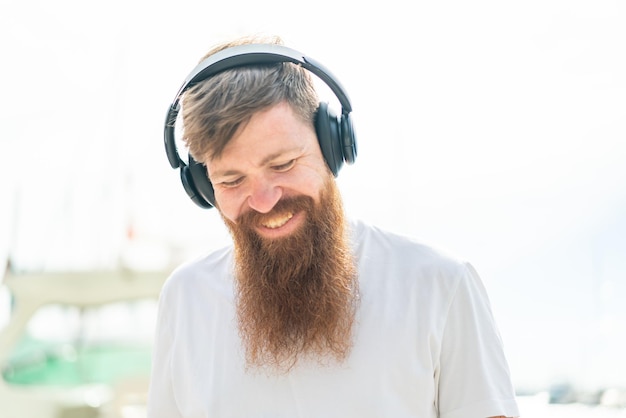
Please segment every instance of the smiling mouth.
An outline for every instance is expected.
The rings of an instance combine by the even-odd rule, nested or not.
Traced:
[[[294,215],[291,211],[290,212],[275,216],[262,222],[261,225],[269,229],[274,229],[279,228],[286,224]]]

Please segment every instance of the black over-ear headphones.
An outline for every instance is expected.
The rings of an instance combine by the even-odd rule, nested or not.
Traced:
[[[199,206],[208,209],[215,205],[214,191],[204,165],[197,162],[189,155],[187,164],[180,158],[175,141],[175,125],[180,106],[181,95],[192,86],[224,70],[246,65],[292,62],[300,65],[317,76],[328,85],[338,99],[342,107],[340,117],[329,108],[327,103],[320,103],[315,117],[315,128],[323,156],[333,175],[337,175],[344,162],[353,163],[357,154],[356,138],[350,117],[352,109],[348,96],[337,79],[318,62],[292,49],[281,45],[267,44],[248,44],[228,48],[211,55],[196,66],[183,83],[167,112],[164,131],[165,147],[168,159],[172,168],[180,168],[181,181],[189,197]]]

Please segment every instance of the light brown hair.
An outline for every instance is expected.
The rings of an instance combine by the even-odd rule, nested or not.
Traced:
[[[192,87],[185,93],[182,101],[183,137],[191,155],[199,162],[205,162],[220,156],[228,142],[238,130],[243,128],[254,113],[268,108],[283,101],[287,101],[302,120],[312,125],[319,101],[309,71],[293,63],[277,63],[271,64],[253,65],[228,69],[203,81]],[[283,44],[280,37],[244,37],[217,46],[210,51],[203,59],[229,47],[246,44]]]

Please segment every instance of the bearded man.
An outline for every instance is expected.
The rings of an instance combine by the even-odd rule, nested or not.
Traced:
[[[202,207],[216,207],[233,237],[233,245],[178,268],[165,283],[160,301],[148,406],[149,418],[204,417],[469,417],[518,416],[518,411],[506,361],[485,290],[473,268],[422,244],[346,218],[334,177],[344,161],[353,162],[357,147],[349,116],[351,107],[344,90],[329,72],[309,58],[281,45],[280,39],[243,38],[213,49],[186,80],[166,118],[166,147],[172,167],[181,167],[182,181],[190,197]],[[324,80],[338,97],[344,109],[338,117],[323,103],[319,103],[310,72]],[[183,138],[189,150],[189,166],[179,159],[172,135],[178,112],[178,100],[182,100]]]

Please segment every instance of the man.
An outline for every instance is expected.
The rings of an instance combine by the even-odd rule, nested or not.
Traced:
[[[189,76],[167,115],[166,146],[172,167],[181,167],[183,183],[191,198],[202,207],[215,206],[232,234],[233,245],[177,269],[165,284],[161,295],[148,408],[148,417],[410,417],[481,418],[518,415],[510,375],[485,291],[473,267],[411,240],[382,231],[361,222],[347,222],[334,177],[344,161],[352,162],[355,155],[354,136],[349,119],[350,104],[338,81],[311,60],[279,45],[281,40],[243,39],[215,48]],[[317,98],[309,71],[321,76],[339,98],[344,109],[337,118]],[[189,168],[178,159],[172,136],[181,95],[184,136],[190,155]],[[338,162],[335,152],[345,153]]]

